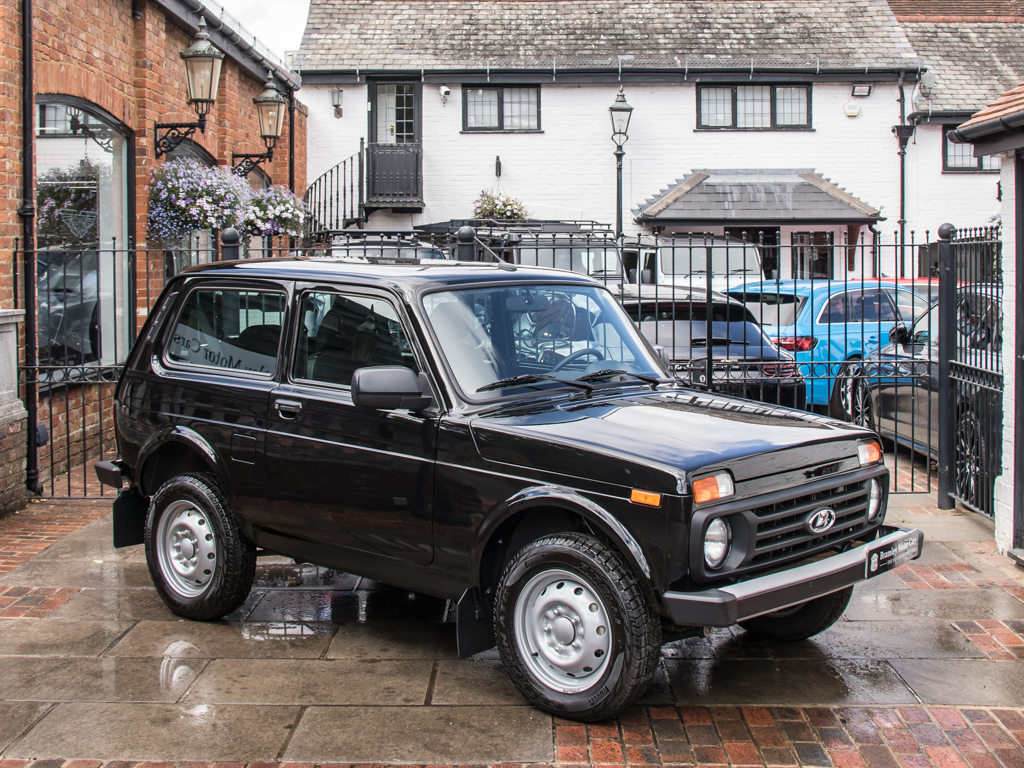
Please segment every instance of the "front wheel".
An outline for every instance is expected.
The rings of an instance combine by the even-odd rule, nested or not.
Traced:
[[[178,615],[195,620],[214,620],[232,612],[244,602],[255,579],[256,549],[239,531],[222,492],[212,476],[204,474],[184,474],[172,478],[163,484],[152,498],[147,518],[144,541],[148,567],[156,589],[167,606]]]
[[[772,639],[788,641],[803,640],[823,632],[834,624],[844,612],[854,591],[852,586],[843,590],[779,611],[739,622],[740,627],[748,631]]]
[[[570,533],[541,538],[520,550],[507,566],[499,582],[495,611],[495,634],[501,657],[514,684],[531,703],[552,714],[583,721],[597,721],[613,716],[646,690],[654,674],[660,653],[660,623],[652,611],[634,575],[618,552],[592,536]]]

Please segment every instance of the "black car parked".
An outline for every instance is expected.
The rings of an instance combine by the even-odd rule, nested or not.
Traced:
[[[709,381],[707,360],[709,353],[712,361],[709,390],[768,403],[801,409],[806,408],[806,385],[793,356],[775,345],[764,333],[752,314],[739,302],[723,294],[712,292],[710,306],[710,345],[708,330],[708,296],[705,290],[642,285],[629,287],[620,301],[649,342],[663,349],[673,374],[691,386],[704,388]]]
[[[150,572],[164,602],[180,616],[207,621],[231,613],[249,594],[258,553],[277,553],[453,600],[460,655],[497,647],[512,679],[529,701],[550,712],[582,720],[609,718],[643,691],[654,674],[662,642],[738,623],[751,632],[797,640],[825,630],[843,613],[855,583],[919,555],[921,533],[883,525],[889,478],[876,437],[866,430],[806,413],[686,389],[674,380],[607,288],[581,275],[520,266],[429,261],[382,264],[296,259],[216,263],[186,270],[170,281],[131,353],[115,393],[119,461],[96,464],[101,480],[124,489],[114,504],[114,539],[117,546],[144,543]],[[552,340],[570,332],[571,349]]]

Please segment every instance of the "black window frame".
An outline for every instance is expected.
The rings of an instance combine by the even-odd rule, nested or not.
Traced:
[[[477,84],[462,83],[462,133],[542,133],[541,84],[503,84],[497,85],[490,83]],[[537,128],[504,128],[504,104],[503,97],[505,88],[514,89],[534,89],[536,93],[537,113]],[[493,90],[498,92],[498,127],[468,127],[468,107],[467,92],[471,90]]]
[[[974,157],[976,165],[972,167],[958,166],[950,166],[948,151],[949,146],[948,133],[952,130],[956,129],[957,125],[944,125],[942,132],[942,172],[952,174],[997,174],[1001,173],[1001,168],[982,168],[983,157]],[[973,146],[973,144],[967,146]]]
[[[781,83],[757,82],[743,83],[708,83],[698,84],[695,90],[696,99],[697,131],[808,131],[813,130],[812,96],[813,90],[811,83]],[[738,87],[765,86],[772,88],[772,96],[770,102],[770,126],[762,127],[741,127],[737,126],[738,102]],[[704,125],[701,104],[701,93],[706,88],[730,88],[732,92],[732,124],[728,126],[718,126]],[[778,88],[804,88],[806,93],[806,123],[777,125],[777,92]]]

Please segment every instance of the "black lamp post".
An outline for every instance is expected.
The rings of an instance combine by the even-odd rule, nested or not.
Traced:
[[[246,176],[263,161],[271,161],[273,157],[273,150],[282,131],[284,118],[288,102],[285,96],[278,91],[273,79],[273,72],[268,72],[268,79],[263,92],[252,100],[257,109],[261,137],[267,149],[265,153],[253,154],[232,153],[233,172],[241,176]]]
[[[225,54],[210,42],[205,17],[199,16],[199,30],[192,45],[180,54],[185,64],[188,99],[199,119],[194,123],[155,123],[156,143],[155,154],[156,158],[171,151],[184,141],[192,136],[196,130],[205,133],[206,117],[216,99],[223,62]],[[161,130],[165,131],[164,136],[159,135]]]
[[[622,201],[622,159],[624,155],[623,145],[628,139],[627,133],[633,107],[626,103],[622,85],[615,101],[609,108],[613,131],[612,138],[616,146],[615,152],[617,175],[617,206],[615,235],[618,240],[622,234],[623,206]]]

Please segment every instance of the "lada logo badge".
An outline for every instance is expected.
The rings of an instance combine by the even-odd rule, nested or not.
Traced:
[[[827,507],[816,510],[810,517],[807,522],[807,526],[810,532],[817,534],[823,533],[831,528],[834,524],[836,520],[836,515],[833,509]]]

